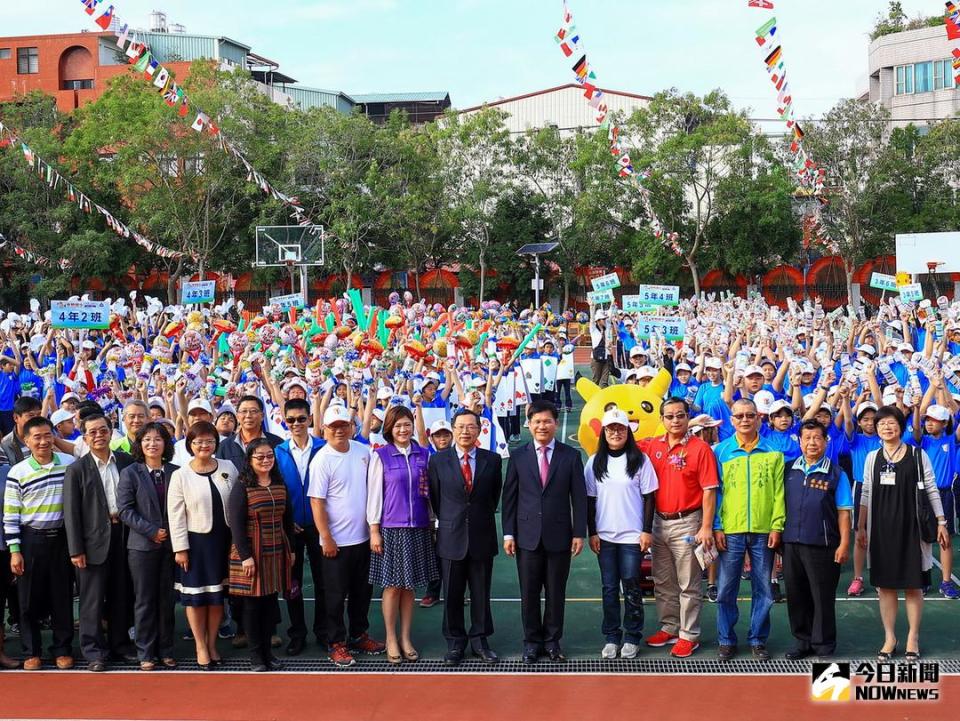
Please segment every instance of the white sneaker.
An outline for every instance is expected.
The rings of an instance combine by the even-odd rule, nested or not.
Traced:
[[[639,646],[635,644],[627,642],[623,646],[621,650],[621,657],[627,659],[632,659],[636,657],[639,650]]]
[[[616,644],[610,643],[606,643],[601,652],[601,658],[606,659],[615,659],[617,656],[618,648]]]

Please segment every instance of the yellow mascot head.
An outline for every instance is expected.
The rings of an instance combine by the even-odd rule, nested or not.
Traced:
[[[595,453],[597,449],[603,414],[614,406],[627,414],[634,438],[638,440],[664,433],[664,429],[660,421],[660,407],[663,398],[672,381],[670,373],[661,368],[656,377],[645,387],[629,384],[618,384],[602,389],[590,380],[582,376],[577,382],[576,389],[586,402],[581,414],[578,432],[578,440],[583,449],[589,454]]]

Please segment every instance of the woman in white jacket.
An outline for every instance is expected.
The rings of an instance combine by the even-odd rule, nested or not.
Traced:
[[[214,458],[219,441],[219,435],[213,424],[203,421],[192,425],[185,440],[192,457],[190,462],[173,473],[167,497],[171,540],[177,566],[175,588],[186,611],[187,619],[195,640],[198,666],[204,671],[220,664],[221,659],[216,649],[216,639],[228,590],[228,560],[231,537],[226,511],[228,497],[238,475],[236,467],[229,461]]]

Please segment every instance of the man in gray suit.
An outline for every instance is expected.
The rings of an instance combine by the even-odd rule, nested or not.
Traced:
[[[127,631],[132,624],[132,585],[126,561],[124,525],[120,522],[118,500],[119,473],[133,461],[126,453],[110,450],[111,426],[104,415],[92,415],[82,421],[82,432],[90,452],[68,467],[64,479],[64,519],[71,562],[78,570],[81,650],[91,672],[104,671],[111,652],[118,659],[131,662],[137,661],[137,657]],[[106,614],[108,627],[107,638],[103,637],[102,620]]]

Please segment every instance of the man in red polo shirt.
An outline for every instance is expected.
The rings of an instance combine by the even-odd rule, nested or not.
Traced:
[[[662,436],[642,440],[639,445],[653,463],[659,483],[653,529],[653,572],[656,602],[661,630],[645,640],[650,647],[673,645],[671,655],[678,658],[687,658],[699,647],[700,627],[699,619],[702,605],[701,582],[701,568],[693,550],[701,543],[708,548],[713,544],[712,528],[716,502],[716,490],[719,484],[716,459],[710,447],[698,437],[688,434],[689,406],[683,398],[669,398],[661,405],[661,417],[666,433]]]

